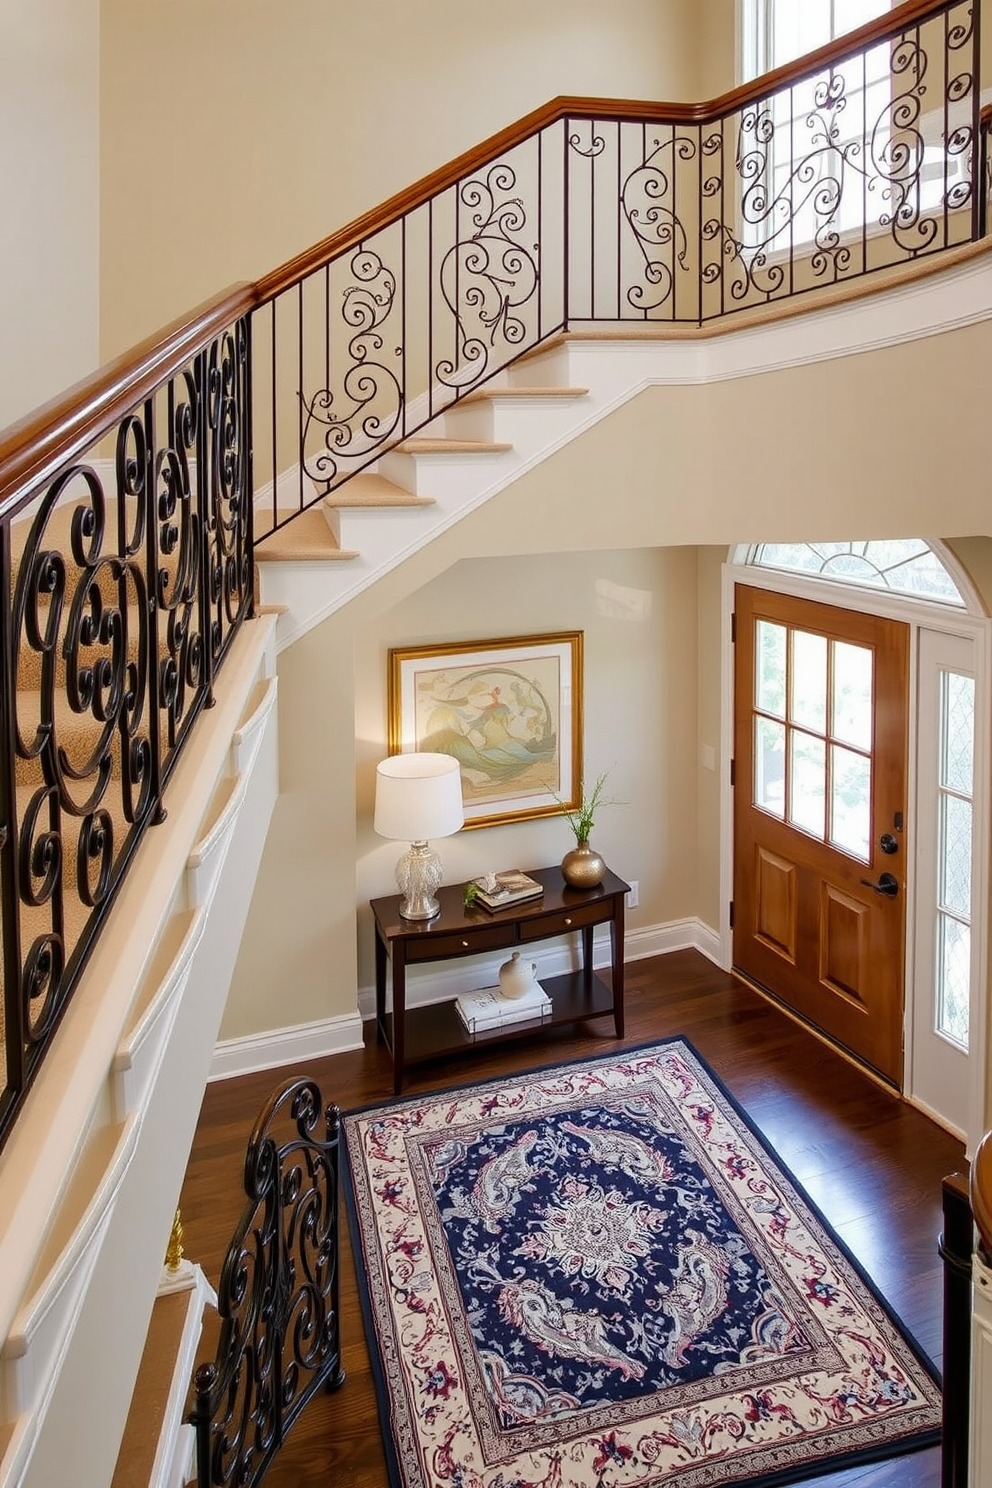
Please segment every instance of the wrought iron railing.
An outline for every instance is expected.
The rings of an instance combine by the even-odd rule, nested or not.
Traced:
[[[123,359],[55,408],[9,432],[0,466],[0,604],[4,614],[0,703],[0,957],[4,983],[0,1134],[6,1134],[49,1043],[142,834],[165,814],[162,795],[198,711],[211,703],[214,676],[252,601],[250,374],[249,322],[229,298],[157,346],[158,355]]]
[[[705,106],[636,104],[565,98],[539,110],[260,283],[261,308],[254,313],[256,468],[261,490],[256,534],[259,541],[364,469],[513,360],[559,330],[585,322],[699,325],[904,264],[976,238],[980,230],[978,16],[973,0],[914,0],[838,42]]]
[[[223,1324],[214,1362],[202,1364],[196,1371],[193,1407],[188,1418],[197,1433],[197,1488],[252,1487],[260,1482],[298,1414],[318,1389],[337,1390],[344,1381],[339,1306],[339,1116],[336,1106],[323,1107],[319,1088],[308,1079],[285,1082],[272,1096],[258,1118],[247,1147],[243,1179],[248,1202],[225,1259],[218,1289],[218,1311]]]
[[[978,9],[973,0],[912,0],[839,42],[704,106],[562,98],[536,111],[256,283],[231,292],[0,438],[0,600],[7,618],[0,647],[0,952],[4,973],[0,1141],[7,1131],[61,1015],[143,830],[162,813],[162,790],[234,631],[251,606],[253,546],[381,458],[524,352],[581,323],[701,324],[848,282],[974,240],[985,228],[988,121],[980,122]]]

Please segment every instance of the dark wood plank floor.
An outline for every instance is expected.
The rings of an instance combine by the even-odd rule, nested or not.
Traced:
[[[936,1247],[941,1224],[941,1178],[964,1167],[961,1144],[789,1020],[773,1006],[690,950],[627,965],[627,1045],[683,1034],[716,1071],[939,1366],[942,1352],[942,1276]],[[187,1252],[215,1283],[242,1206],[241,1170],[247,1138],[259,1108],[286,1076],[307,1073],[344,1110],[391,1097],[392,1066],[369,1032],[366,1050],[310,1063],[305,1069],[269,1071],[211,1085],[205,1095],[181,1200]],[[347,1381],[338,1395],[314,1397],[266,1479],[270,1488],[385,1488],[387,1477],[347,1229],[342,1219],[343,1244],[341,1311]],[[609,1020],[597,1020],[575,1030],[554,1029],[539,1037],[474,1051],[470,1057],[412,1071],[404,1093],[481,1079],[563,1058],[607,1053],[618,1047]],[[939,1452],[935,1449],[883,1463],[816,1478],[817,1488],[939,1488]]]

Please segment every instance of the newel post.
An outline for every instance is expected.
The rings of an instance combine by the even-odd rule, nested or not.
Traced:
[[[967,1177],[955,1172],[942,1182],[943,1227],[938,1246],[944,1267],[943,1302],[942,1438],[941,1448],[941,1488],[968,1488],[971,1364],[972,1264],[974,1246],[974,1226]]]

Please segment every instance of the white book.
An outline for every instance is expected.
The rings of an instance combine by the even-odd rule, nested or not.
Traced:
[[[460,995],[456,1000],[456,1008],[467,1031],[471,1033],[494,1029],[517,1022],[549,1018],[552,1010],[552,1001],[538,983],[522,996],[514,999],[503,998],[498,988],[486,988]]]

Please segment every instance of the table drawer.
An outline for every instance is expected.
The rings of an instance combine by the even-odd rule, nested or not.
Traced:
[[[588,905],[579,905],[539,916],[521,923],[519,930],[519,940],[527,941],[560,935],[576,929],[608,921],[612,916],[612,901],[607,899]]]
[[[429,961],[454,956],[467,955],[492,949],[506,947],[514,943],[514,925],[506,924],[467,929],[461,932],[441,935],[428,935],[409,940],[406,946],[406,958],[408,962]]]

